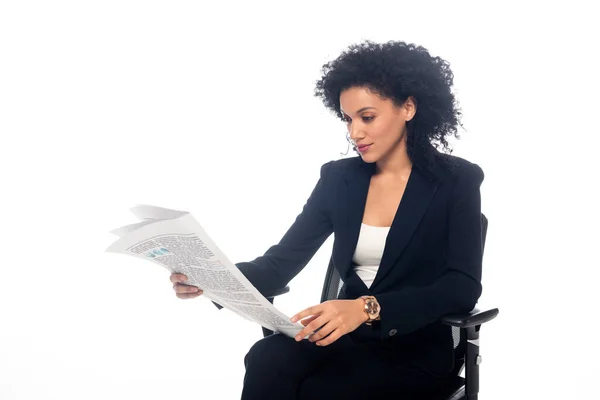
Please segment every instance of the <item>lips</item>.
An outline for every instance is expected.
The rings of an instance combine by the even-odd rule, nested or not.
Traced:
[[[358,145],[357,148],[359,152],[363,153],[367,151],[371,146],[371,144],[367,145]]]

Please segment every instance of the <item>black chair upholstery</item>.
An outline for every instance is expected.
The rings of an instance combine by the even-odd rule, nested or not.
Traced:
[[[448,315],[441,319],[443,323],[452,327],[452,333],[454,341],[455,367],[450,380],[441,388],[434,393],[428,395],[424,400],[477,400],[479,389],[479,365],[482,359],[479,353],[479,332],[482,324],[491,320],[497,316],[499,312],[497,308],[486,310],[480,310],[476,308],[469,313]],[[326,274],[321,297],[321,302],[337,298],[343,284],[337,271],[330,262]],[[482,213],[482,243],[484,248],[486,238],[488,222],[486,217]],[[286,287],[266,297],[273,303],[274,297],[288,292],[290,287]],[[263,327],[263,333],[265,337],[273,333],[271,330]],[[465,377],[460,377],[464,369]]]

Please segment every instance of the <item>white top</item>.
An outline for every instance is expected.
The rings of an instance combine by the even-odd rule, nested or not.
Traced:
[[[353,269],[369,289],[377,273],[384,250],[387,236],[391,227],[377,227],[362,223],[359,237],[352,261],[357,264]]]

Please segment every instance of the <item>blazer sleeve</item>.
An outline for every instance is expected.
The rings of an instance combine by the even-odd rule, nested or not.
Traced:
[[[328,194],[331,189],[330,184],[331,167],[333,160],[321,166],[319,179],[301,212],[279,242],[279,243],[271,247],[262,255],[251,261],[236,263],[237,267],[260,292],[265,295],[282,288],[305,267],[325,241],[334,232],[330,217],[330,207]]]
[[[397,334],[408,334],[440,319],[446,314],[468,312],[474,308],[482,292],[481,280],[483,247],[482,238],[480,186],[484,178],[484,173],[478,165],[470,163],[457,174],[449,206],[447,261],[445,273],[433,285],[416,288],[409,288],[394,292],[389,292],[375,295],[381,307],[381,340],[390,337],[390,331],[395,329]]]

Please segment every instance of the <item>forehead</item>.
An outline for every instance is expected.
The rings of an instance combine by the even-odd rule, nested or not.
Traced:
[[[389,107],[390,100],[384,99],[366,88],[362,87],[352,87],[342,91],[340,95],[340,106],[341,112],[349,115],[357,112],[366,107],[373,107],[380,110]]]

